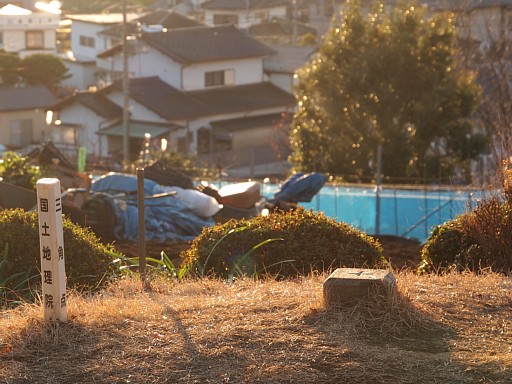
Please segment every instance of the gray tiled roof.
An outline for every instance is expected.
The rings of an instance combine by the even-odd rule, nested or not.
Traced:
[[[44,109],[51,106],[57,102],[58,98],[47,88],[41,85],[37,86],[19,88],[9,87],[0,87],[0,111],[4,112],[31,109]]]
[[[261,57],[273,54],[273,50],[264,44],[249,36],[232,25],[228,26],[185,28],[172,30],[164,33],[147,33],[142,35],[141,39],[151,46],[180,63],[194,63],[223,60],[237,59],[253,57]]]
[[[249,27],[248,30],[249,34],[253,36],[291,36],[293,33],[293,27],[294,29],[293,21],[289,20],[273,20],[273,21],[256,24]],[[297,35],[300,36],[310,33],[316,36],[317,35],[317,31],[313,26],[302,23],[297,23]]]
[[[141,23],[143,25],[160,25],[165,28],[170,29],[194,27],[203,25],[198,22],[179,13],[168,10],[158,10],[142,16],[139,18],[134,20],[127,25],[127,34],[135,34],[137,31],[137,23]],[[119,24],[107,28],[98,34],[122,38],[123,25]]]
[[[269,82],[261,82],[252,84],[229,87],[216,88],[187,92],[187,94],[207,105],[212,113],[218,114],[225,113],[231,113],[277,107],[289,107],[295,104],[294,96]]]
[[[294,73],[298,69],[302,67],[311,60],[318,48],[315,46],[296,46],[281,44],[268,44],[278,53],[265,59],[264,66],[265,71],[290,73]]]
[[[190,98],[183,92],[169,85],[157,77],[147,77],[145,78],[139,78],[130,80],[130,95],[133,99],[142,104],[160,116],[169,120],[178,120],[190,118],[200,115],[204,115],[208,113],[208,108],[195,100]]]
[[[290,94],[268,82],[184,92],[169,85],[157,77],[150,77],[130,80],[130,95],[134,99],[167,120],[178,120],[225,113],[232,113],[277,107],[292,107],[295,102],[294,97]]]
[[[100,92],[79,92],[61,101],[53,106],[54,109],[58,110],[63,108],[64,106],[69,105],[75,102],[83,104],[84,106],[93,111],[99,116],[110,119],[116,118],[122,116],[122,108],[107,98]]]
[[[200,5],[204,9],[234,10],[255,9],[264,9],[274,7],[276,6],[289,5],[291,1],[285,0],[209,0]]]

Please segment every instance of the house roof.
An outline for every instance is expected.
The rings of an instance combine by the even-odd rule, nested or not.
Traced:
[[[138,24],[149,26],[154,25],[158,25],[164,28],[169,29],[183,28],[190,27],[201,26],[202,24],[188,17],[171,10],[164,10],[162,9],[151,12],[132,21],[127,26],[127,34],[135,34],[137,31]],[[119,24],[107,28],[98,34],[122,38],[123,29],[123,25]]]
[[[227,87],[216,88],[194,91],[181,91],[169,85],[157,77],[149,77],[130,80],[130,95],[133,99],[167,120],[182,120],[217,114],[232,113],[284,106],[291,106],[295,104],[295,100],[293,96],[269,82]],[[116,87],[120,87],[120,84],[116,83]]]
[[[172,124],[168,124],[154,123],[142,121],[135,121],[131,120],[128,125],[128,129],[129,137],[136,138],[144,138],[146,133],[148,133],[154,138],[163,136],[169,133],[172,129],[179,128],[179,126]],[[122,121],[114,124],[97,132],[98,135],[115,136],[124,136],[124,126]]]
[[[122,108],[113,102],[111,101],[100,92],[91,92],[85,91],[83,92],[79,92],[64,99],[52,106],[52,108],[58,110],[73,103],[80,103],[100,116],[109,119],[117,118],[122,116]]]
[[[201,8],[205,9],[214,10],[231,10],[264,9],[271,8],[279,6],[287,6],[290,2],[287,0],[211,0],[205,2],[201,4]]]
[[[208,114],[208,108],[199,102],[191,98],[185,93],[169,85],[157,77],[147,77],[145,78],[139,78],[130,80],[130,96],[135,100],[165,119],[172,120],[178,120],[192,118],[199,115]],[[119,82],[115,86],[120,87]]]
[[[45,109],[51,106],[59,100],[47,87],[40,85],[36,86],[19,88],[11,87],[0,87],[0,112],[4,112],[34,109]]]
[[[12,4],[8,4],[0,8],[0,15],[7,15],[12,16],[23,15],[27,15],[32,14],[32,11],[28,10],[29,9],[22,8]]]
[[[130,80],[130,97],[159,116],[169,121],[176,121],[214,115],[280,107],[292,107],[296,102],[292,95],[269,82],[192,91],[181,91],[171,86],[155,76],[156,77],[136,78]],[[122,116],[122,108],[115,104],[104,96],[114,89],[122,91],[122,82],[117,82],[96,92],[83,92],[74,95],[51,107],[58,110],[74,102],[81,103],[101,116],[107,118],[114,118]]]
[[[295,46],[284,44],[269,44],[270,47],[274,49],[277,53],[270,57],[264,59],[264,69],[266,72],[293,73],[298,69],[304,66],[305,63],[309,62],[316,51],[319,48],[315,46]]]
[[[104,25],[108,25],[117,24],[123,22],[123,13],[102,13],[100,14],[66,14],[66,18],[75,21],[79,21],[93,24]],[[134,13],[129,13],[126,17],[129,22],[140,16]]]
[[[512,7],[512,0],[449,0],[451,1],[443,0],[421,0],[421,3],[427,5],[433,9],[458,10],[465,10],[467,11],[480,8],[495,7]]]
[[[258,127],[267,126],[273,126],[285,121],[289,122],[289,115],[280,113],[272,113],[274,114],[269,114],[230,119],[216,121],[211,123],[212,128],[216,131],[219,130],[222,132],[227,132],[236,131]]]
[[[257,83],[237,86],[216,88],[187,92],[187,94],[207,106],[212,114],[231,113],[278,107],[286,107],[293,106],[295,102],[294,96],[269,82]]]
[[[256,24],[249,27],[248,31],[251,36],[259,36],[263,37],[270,36],[291,36],[293,33],[293,21],[289,20],[272,20],[272,21]],[[316,36],[317,32],[316,28],[310,25],[302,23],[296,23],[297,29],[297,35],[300,36],[307,34],[312,34]]]
[[[184,28],[160,33],[147,33],[142,35],[141,39],[154,48],[176,61],[184,64],[237,59],[255,57],[262,57],[275,53],[272,49],[233,26],[227,26]]]

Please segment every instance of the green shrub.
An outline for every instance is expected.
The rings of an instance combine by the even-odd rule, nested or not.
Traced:
[[[419,268],[420,273],[440,272],[451,269],[464,270],[468,269],[473,270],[478,269],[483,252],[482,248],[477,244],[475,240],[464,233],[459,222],[460,218],[435,227],[431,235],[422,249],[421,258],[421,262]]]
[[[240,273],[267,273],[280,276],[291,276],[338,267],[372,267],[385,262],[380,244],[372,238],[346,224],[337,222],[320,213],[315,213],[300,208],[289,212],[277,212],[249,219],[233,220],[203,230],[201,234],[192,242],[191,247],[180,255],[183,263],[210,271],[223,276]],[[282,241],[272,241],[262,244],[266,240],[282,239]]]
[[[95,235],[90,230],[80,227],[64,217],[63,222],[63,229],[65,260],[67,280],[68,287],[75,288],[92,288],[100,286],[115,272],[116,268],[112,262],[115,255],[112,247],[101,244]],[[40,263],[39,233],[37,212],[29,212],[19,209],[0,210],[0,249],[2,253],[7,243],[8,247],[7,260],[4,270],[4,276],[11,276],[22,273],[28,272],[31,276],[39,274]]]
[[[455,219],[435,229],[422,250],[422,261],[419,268],[420,272],[442,271],[447,268],[467,269],[478,272],[482,269],[490,269],[497,272],[508,272],[512,270],[512,172],[509,162],[505,161],[499,175],[500,188],[491,189],[488,195],[480,200],[474,210],[464,213]]]
[[[35,190],[37,180],[42,177],[42,173],[39,167],[31,164],[29,159],[21,156],[13,152],[6,152],[3,156],[2,160],[0,163],[0,175],[5,182],[28,189]]]

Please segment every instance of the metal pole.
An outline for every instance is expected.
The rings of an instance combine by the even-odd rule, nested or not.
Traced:
[[[128,61],[127,17],[126,4],[126,0],[123,0],[122,6],[123,16],[123,41],[122,45],[123,51],[123,67],[122,80],[123,102],[123,117],[122,115],[123,123],[123,159],[124,167],[128,167],[130,161],[129,152],[129,84]]]
[[[136,172],[137,174],[137,192],[138,214],[138,229],[139,251],[139,270],[141,278],[143,290],[150,290],[150,288],[146,278],[146,252],[145,229],[145,216],[144,193],[144,168],[137,168]]]
[[[376,186],[376,204],[375,227],[375,235],[380,235],[380,211],[381,207],[380,194],[381,185],[382,155],[382,145],[383,144],[379,143],[377,149],[377,163]]]

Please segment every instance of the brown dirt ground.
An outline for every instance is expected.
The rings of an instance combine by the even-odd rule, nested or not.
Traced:
[[[422,246],[418,241],[396,236],[383,235],[375,237],[383,247],[383,253],[386,259],[390,262],[394,269],[400,270],[405,268],[414,269],[419,265]],[[160,258],[160,254],[163,250],[174,262],[179,263],[179,253],[189,247],[191,243],[168,244],[146,243],[146,255],[149,257]],[[120,243],[114,245],[118,250],[128,256],[134,256],[138,255],[138,243]]]
[[[384,255],[385,257],[395,269],[400,269],[407,268],[414,269],[419,265],[421,257],[421,251],[423,246],[419,241],[395,236],[382,235],[376,237],[382,246]]]

